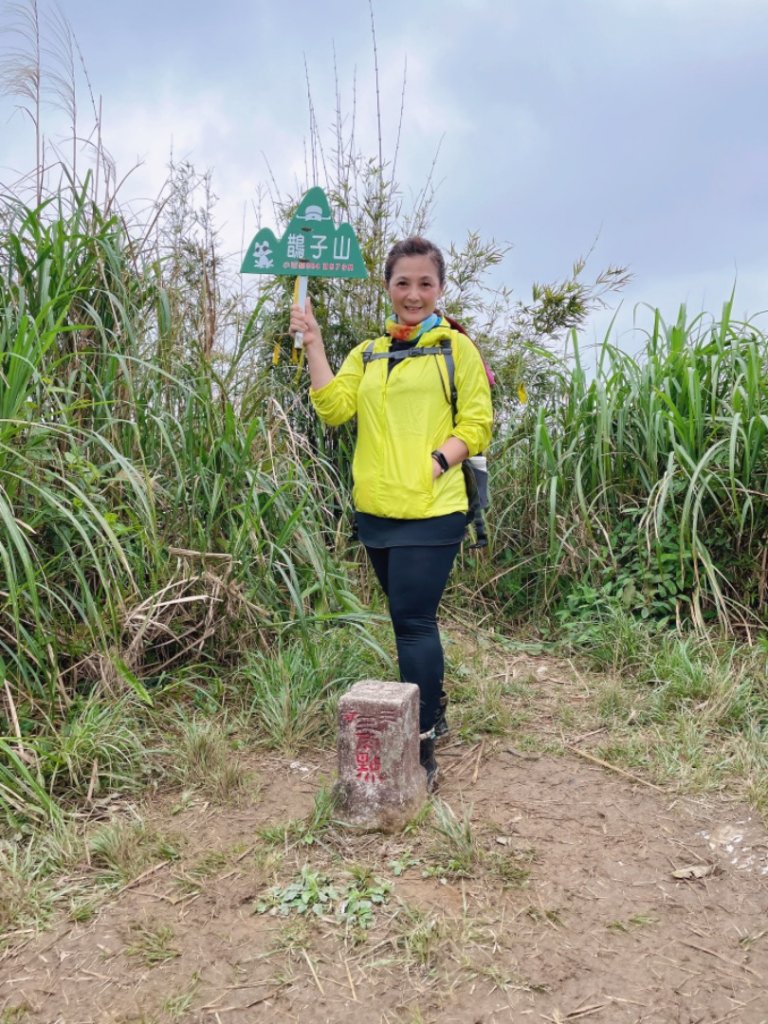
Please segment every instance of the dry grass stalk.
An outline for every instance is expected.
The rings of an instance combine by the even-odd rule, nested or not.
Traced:
[[[668,791],[652,783],[621,768],[585,752],[571,745],[566,745],[567,748],[579,756],[602,767],[614,772],[636,783],[643,785],[661,793],[667,793]]]

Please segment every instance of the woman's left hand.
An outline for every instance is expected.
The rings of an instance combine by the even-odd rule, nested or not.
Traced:
[[[439,449],[445,457],[448,463],[451,468],[459,464],[468,457],[469,452],[465,442],[458,438],[451,436],[440,445]],[[432,475],[433,482],[443,471],[438,461],[433,458]]]

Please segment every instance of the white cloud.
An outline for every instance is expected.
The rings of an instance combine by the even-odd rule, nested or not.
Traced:
[[[437,148],[435,220],[440,241],[462,240],[469,229],[516,244],[500,273],[522,294],[532,281],[558,278],[600,232],[593,265],[626,261],[639,276],[624,306],[638,299],[675,307],[680,301],[721,303],[741,263],[736,300],[751,310],[765,304],[761,256],[768,225],[768,129],[763,109],[768,80],[768,1],[759,0],[537,0],[537,4],[496,0],[374,0],[384,158],[392,160],[397,136],[404,59],[408,68],[397,177],[406,204],[425,185]],[[211,167],[228,251],[236,252],[271,215],[267,198],[258,213],[252,206],[271,179],[268,165],[284,198],[311,184],[305,167],[309,124],[304,66],[305,54],[321,140],[330,161],[336,112],[334,47],[345,133],[350,132],[354,91],[356,149],[367,159],[378,155],[377,97],[368,4],[342,0],[300,1],[289,12],[271,4],[240,5],[227,0],[190,18],[183,0],[137,0],[104,16],[100,0],[67,0],[97,93],[104,93],[104,137],[122,175],[140,158],[124,192],[154,199],[165,178],[169,155],[190,160],[200,172]],[[2,136],[0,160],[24,170],[32,166],[33,148],[30,127],[17,115]],[[51,138],[67,129],[48,125]]]

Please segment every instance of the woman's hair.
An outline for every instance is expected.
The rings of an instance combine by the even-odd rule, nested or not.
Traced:
[[[390,251],[386,259],[384,271],[385,284],[389,285],[395,264],[400,257],[425,255],[431,258],[438,273],[438,277],[441,288],[445,285],[445,278],[446,274],[444,257],[440,249],[432,242],[420,236],[411,236],[395,244]]]

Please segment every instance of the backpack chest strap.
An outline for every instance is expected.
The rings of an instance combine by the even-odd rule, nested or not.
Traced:
[[[387,350],[379,352],[374,352],[372,347],[375,342],[371,342],[371,347],[367,347],[363,353],[363,360],[366,364],[372,361],[383,359],[401,360],[407,358],[413,358],[423,356],[437,356],[441,355],[452,358],[451,350],[449,345],[438,347],[416,347],[394,351],[394,352]]]
[[[448,375],[448,393],[445,392],[445,385],[441,373],[440,378],[446,398],[450,402],[454,423],[457,415],[457,393],[455,385],[455,367],[450,340],[446,340],[444,344],[438,347],[413,347],[392,352],[388,350],[378,352],[374,352],[375,341],[371,341],[362,354],[364,370],[371,361],[384,359],[399,361],[405,359],[426,356],[444,356]]]

